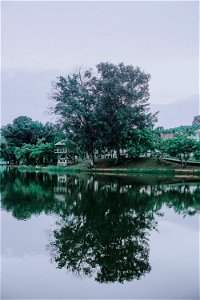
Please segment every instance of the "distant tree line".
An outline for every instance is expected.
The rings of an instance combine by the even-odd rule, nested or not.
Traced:
[[[43,124],[25,116],[21,116],[13,120],[12,124],[9,124],[1,128],[1,145],[0,149],[1,153],[1,158],[8,163],[16,164],[20,163],[30,165],[53,164],[57,164],[57,158],[54,152],[54,146],[57,141],[67,138],[64,132],[58,125],[50,123]],[[194,131],[182,130],[175,133],[173,138],[165,140],[162,137],[161,133],[156,129],[136,129],[129,132],[129,137],[125,143],[124,146],[127,150],[128,157],[137,159],[141,156],[147,156],[156,157],[159,161],[163,156],[168,156],[178,158],[184,166],[191,157],[196,160],[200,160],[200,142],[192,139],[190,135],[194,134]],[[69,140],[65,141],[69,148],[76,152],[80,157],[84,157],[84,150],[76,148],[76,144]]]
[[[1,158],[8,163],[12,163],[15,164],[20,162],[26,164],[47,164],[56,162],[56,157],[54,153],[54,145],[56,141],[60,140],[63,136],[61,129],[57,125],[50,123],[43,124],[37,121],[34,121],[30,118],[26,116],[21,116],[13,120],[12,124],[9,124],[1,128]]]

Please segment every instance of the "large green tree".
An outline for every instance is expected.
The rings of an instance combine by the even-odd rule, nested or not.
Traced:
[[[116,65],[109,63],[101,63],[96,66],[96,71],[88,70],[83,73],[79,72],[64,77],[60,76],[53,86],[51,98],[53,101],[53,110],[59,117],[68,138],[76,142],[78,146],[86,151],[90,160],[91,168],[94,164],[94,150],[103,148],[114,149],[117,151],[118,161],[120,158],[120,148],[125,147],[127,140],[130,136],[130,132],[136,129],[144,130],[151,127],[156,117],[149,112],[149,83],[150,75],[145,73],[138,67],[134,68],[132,65],[125,66],[123,63]]]
[[[31,144],[35,144],[38,138],[41,138],[41,132],[42,124],[36,121],[36,122],[32,121],[32,119],[26,116],[21,116],[14,119],[12,123],[2,127],[1,130],[2,136],[6,139],[8,143],[17,147],[21,147],[24,143]]]
[[[149,105],[148,101],[150,96],[149,91],[149,85],[150,75],[141,70],[139,67],[133,67],[131,64],[126,66],[122,63],[115,65],[111,63],[101,63],[97,65],[97,69],[99,76],[97,83],[98,99],[98,116],[101,126],[101,140],[104,146],[109,148],[116,149],[118,162],[120,161],[120,148],[124,148],[129,140],[131,141],[131,136],[135,136],[132,132],[135,130],[142,130],[151,128],[156,119],[155,115],[152,115],[149,110]]]

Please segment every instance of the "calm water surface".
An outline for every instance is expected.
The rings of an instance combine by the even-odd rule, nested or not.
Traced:
[[[1,171],[1,223],[2,227],[1,244],[1,295],[1,299],[85,299],[105,298],[110,299],[199,299],[199,227],[200,195],[200,182],[198,178],[153,177],[149,176],[79,175],[54,175],[36,172],[31,173],[5,169]]]

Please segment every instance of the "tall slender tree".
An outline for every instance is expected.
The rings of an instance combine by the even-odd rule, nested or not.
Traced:
[[[87,152],[91,167],[95,166],[94,165],[94,156],[95,144],[97,143],[98,137],[97,133],[98,131],[98,119],[96,115],[96,104],[97,100],[96,93],[96,78],[92,74],[92,70],[85,71],[87,72],[81,73],[80,71],[66,77],[60,76],[57,82],[54,82],[53,87],[51,98],[55,102],[51,109],[59,116],[59,120],[63,127],[68,138],[75,142],[76,142],[77,146]]]

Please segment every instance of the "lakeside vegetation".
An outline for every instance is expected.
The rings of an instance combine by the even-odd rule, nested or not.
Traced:
[[[120,166],[115,166],[115,159],[110,159],[98,160],[94,169],[88,169],[88,161],[86,160],[76,165],[66,167],[56,166],[20,166],[17,168],[21,171],[38,172],[46,172],[55,174],[58,173],[79,173],[81,172],[96,173],[125,174],[132,173],[155,174],[159,175],[160,174],[166,175],[165,174],[173,175],[182,174],[183,176],[187,174],[194,176],[200,176],[200,166],[188,166],[183,169],[180,164],[169,162],[162,160],[158,161],[157,159],[153,158],[142,158],[138,159],[127,159],[122,161]]]
[[[195,116],[191,126],[183,126],[167,129],[155,126],[159,113],[151,114],[149,107],[149,88],[150,74],[146,73],[139,68],[121,63],[117,65],[109,63],[99,63],[95,70],[89,69],[83,72],[79,71],[65,77],[61,76],[54,82],[51,93],[52,111],[60,119],[56,124],[50,123],[43,124],[26,116],[21,116],[14,119],[12,123],[1,128],[1,159],[9,164],[30,166],[34,166],[38,169],[47,166],[49,170],[55,169],[62,170],[56,167],[58,156],[55,152],[55,143],[63,141],[68,152],[74,156],[73,165],[66,168],[70,171],[91,169],[95,170],[105,168],[102,162],[97,161],[96,152],[100,156],[110,152],[115,153],[115,159],[111,162],[107,161],[108,168],[122,169],[124,167],[128,171],[161,170],[164,163],[166,172],[176,167],[160,160],[164,157],[177,158],[186,169],[188,160],[200,161],[200,139],[195,136],[196,132],[200,129],[200,116]],[[121,153],[124,148],[128,159],[126,165]],[[80,163],[87,158],[87,166],[82,166]],[[170,138],[166,138],[165,134],[171,134]],[[146,163],[141,167],[142,162]]]

